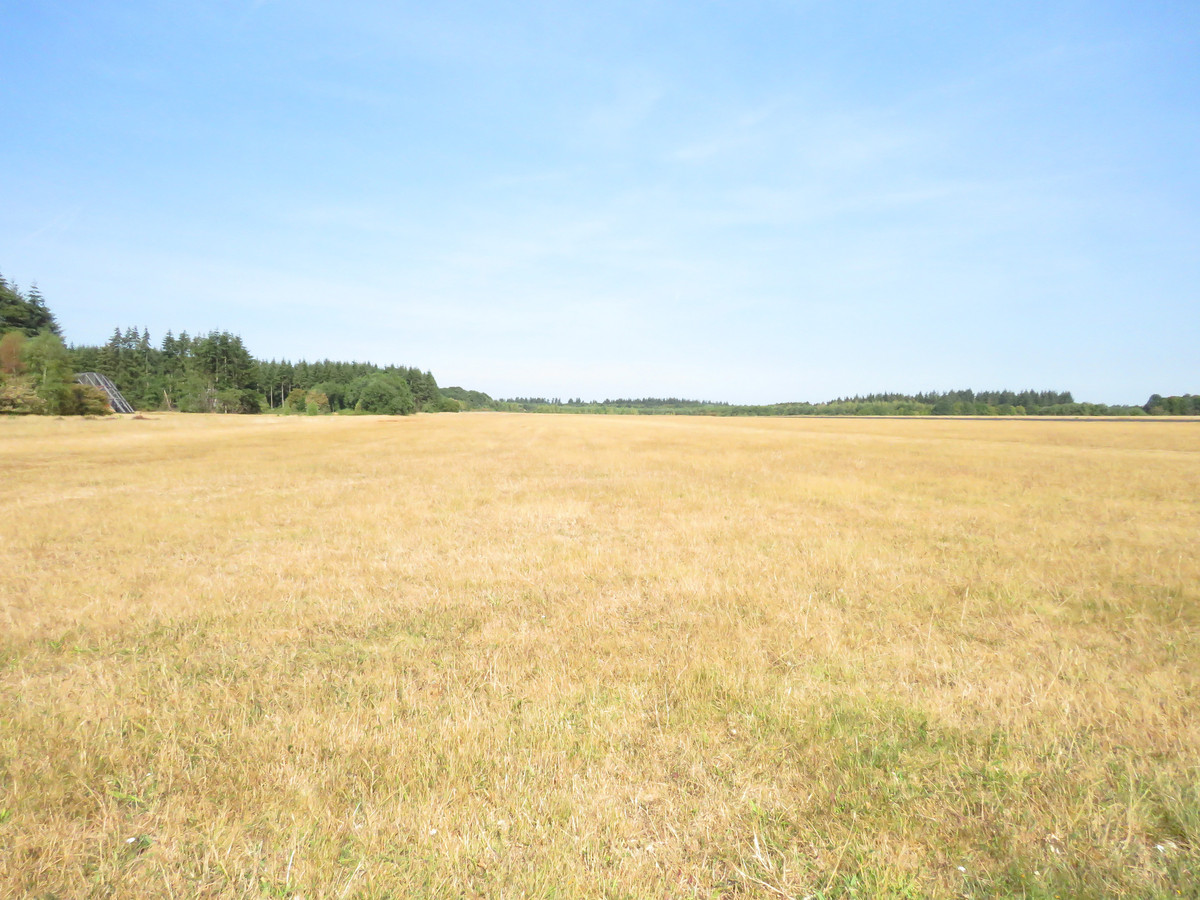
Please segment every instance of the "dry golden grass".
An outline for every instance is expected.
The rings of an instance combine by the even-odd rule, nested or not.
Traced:
[[[0,895],[76,897],[562,897],[1197,896],[1200,858],[1200,422],[741,420],[467,414],[404,419],[159,416],[147,421],[0,420]]]

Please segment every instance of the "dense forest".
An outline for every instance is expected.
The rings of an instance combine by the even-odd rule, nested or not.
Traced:
[[[459,403],[442,396],[432,373],[415,368],[323,360],[319,362],[256,360],[237,335],[220,331],[198,336],[168,332],[157,346],[146,330],[116,330],[103,346],[72,346],[68,352],[75,371],[94,371],[110,377],[130,403],[138,409],[176,409],[181,411],[255,413],[272,410],[295,414],[351,412],[394,414],[459,410]]]
[[[492,410],[543,413],[742,416],[884,415],[889,416],[1089,416],[1200,415],[1200,395],[1151,396],[1143,406],[1115,406],[1076,402],[1070,392],[962,390],[913,394],[881,393],[826,401],[747,405],[669,398],[607,399],[603,402],[526,396],[497,401],[482,392],[456,387],[440,388],[431,372],[404,366],[381,366],[363,362],[264,360],[255,359],[238,336],[221,330],[195,336],[168,331],[157,344],[145,329],[116,329],[105,345],[66,346],[58,322],[36,285],[24,292],[0,276],[0,413],[65,415],[110,413],[103,391],[75,383],[75,373],[95,372],[108,376],[136,409],[194,412],[307,414],[352,413],[397,414],[468,410]]]
[[[156,344],[145,329],[117,329],[103,346],[65,346],[58,323],[36,286],[24,292],[0,277],[0,413],[98,414],[110,411],[102,391],[74,383],[76,373],[95,372],[109,377],[135,409],[195,412],[254,413],[275,410],[287,414],[362,413],[391,414],[460,410],[463,405],[441,392],[432,373],[415,368],[354,362],[261,360],[254,358],[238,335],[223,331],[194,336],[169,332]]]

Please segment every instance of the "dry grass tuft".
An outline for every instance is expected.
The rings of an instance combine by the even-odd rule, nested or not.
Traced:
[[[0,895],[79,897],[715,897],[1196,896],[1200,879],[1200,422],[748,420],[470,415],[406,420],[157,416],[154,422],[0,420]]]

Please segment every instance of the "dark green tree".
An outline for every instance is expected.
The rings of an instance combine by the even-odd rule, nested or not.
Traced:
[[[35,337],[40,331],[49,331],[57,336],[61,337],[61,330],[53,314],[49,309],[35,283],[27,294],[22,293],[17,286],[8,282],[0,274],[0,334],[13,330],[22,331],[27,337]]]
[[[354,399],[354,408],[360,412],[392,415],[409,415],[416,411],[416,404],[406,380],[397,373],[376,373],[359,378],[351,384],[348,394]]]

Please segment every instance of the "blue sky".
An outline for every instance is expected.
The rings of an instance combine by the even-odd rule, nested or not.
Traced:
[[[498,396],[681,396],[742,402],[820,400],[862,392],[1014,387],[1070,389],[1082,400],[1143,403],[1149,393],[1200,392],[1200,4],[1155,2],[686,2],[230,2],[25,2],[0,6],[0,198],[0,272],[24,286],[36,280],[73,343],[101,343],[115,327],[238,332],[258,357],[357,359],[430,368],[442,385],[459,384]]]

